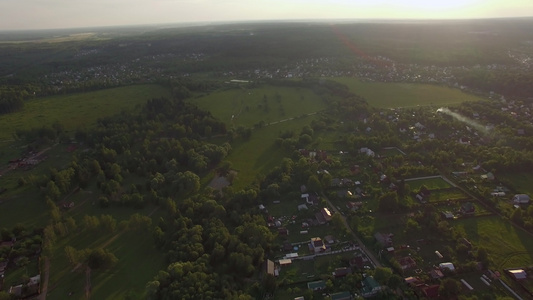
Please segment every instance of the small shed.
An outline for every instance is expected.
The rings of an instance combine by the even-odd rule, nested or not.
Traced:
[[[527,278],[527,273],[522,269],[517,269],[513,270],[509,270],[509,273],[517,280],[522,280]]]
[[[274,272],[275,268],[274,263],[272,260],[267,259],[266,264],[266,273],[271,275],[274,276]]]
[[[446,269],[447,269],[451,271],[455,271],[455,267],[454,267],[453,263],[449,262],[444,262],[446,263],[441,263],[440,262],[439,267],[441,270]]]
[[[513,198],[513,202],[516,204],[528,204],[530,202],[530,198],[529,195],[525,194],[516,194]]]

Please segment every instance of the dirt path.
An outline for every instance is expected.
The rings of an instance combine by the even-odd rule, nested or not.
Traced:
[[[277,121],[271,122],[267,124],[264,125],[267,126],[268,126],[277,124],[293,120],[299,117],[292,117],[290,118],[289,118]],[[315,115],[319,112],[311,112],[313,113],[303,114],[306,116],[310,116]]]
[[[90,298],[91,286],[91,268],[87,266],[86,271],[86,278],[85,291],[86,299],[88,299]]]
[[[159,209],[159,206],[158,206],[154,208],[147,216],[150,217]]]
[[[41,289],[41,292],[38,298],[38,299],[43,300],[45,300],[47,295],[49,278],[50,272],[50,261],[48,257],[45,257],[45,263],[43,273],[43,277]]]

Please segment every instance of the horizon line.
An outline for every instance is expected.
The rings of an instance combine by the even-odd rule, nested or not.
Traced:
[[[108,29],[113,28],[157,27],[164,26],[167,28],[194,27],[198,26],[219,25],[243,24],[276,23],[329,23],[333,22],[352,23],[381,23],[424,22],[442,22],[465,21],[478,21],[501,20],[516,20],[533,19],[533,16],[517,16],[515,17],[495,17],[451,18],[340,18],[308,19],[304,18],[300,19],[278,19],[236,20],[203,21],[187,22],[156,23],[134,24],[100,25],[89,26],[69,27],[34,28],[22,29],[0,29],[0,33],[25,32],[64,30],[70,31],[83,30]]]

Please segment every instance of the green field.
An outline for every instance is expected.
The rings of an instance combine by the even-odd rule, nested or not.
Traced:
[[[490,254],[490,258],[497,269],[501,269],[515,267],[529,266],[533,258],[533,240],[530,234],[511,225],[508,221],[496,216],[489,216],[485,217],[466,218],[455,221],[453,226],[459,226],[463,227],[469,239],[473,244],[485,247]]]
[[[411,180],[407,180],[404,182],[408,183],[410,188],[414,191],[418,191],[422,185],[425,185],[429,190],[433,190],[451,188],[451,185],[443,179],[439,177],[434,177],[436,178],[430,178]]]
[[[297,133],[306,125],[307,125],[317,116],[305,114],[313,114],[324,109],[325,105],[318,96],[307,89],[279,87],[265,87],[250,89],[235,89],[214,93],[191,101],[200,107],[210,111],[214,116],[227,124],[230,129],[238,126],[251,127],[261,121],[265,121],[265,126],[253,130],[251,138],[247,141],[237,140],[232,143],[232,150],[226,159],[232,162],[233,166],[238,172],[237,179],[234,183],[235,188],[243,188],[255,180],[257,174],[264,174],[279,164],[286,154],[274,142],[279,136],[281,132],[290,131]],[[268,109],[264,109],[267,102]]]
[[[238,173],[236,182],[234,182],[235,189],[243,188],[254,181],[258,174],[265,174],[273,168],[280,165],[281,161],[288,154],[274,143],[280,133],[289,130],[293,130],[297,133],[304,126],[309,124],[313,120],[313,116],[304,118],[293,120],[264,127],[253,131],[250,139],[246,141],[237,141],[232,144],[232,150],[226,159],[232,162],[233,167]]]
[[[201,108],[208,110],[217,118],[229,125],[228,128],[240,126],[250,127],[263,120],[267,124],[301,116],[305,114],[315,113],[327,108],[321,99],[311,91],[307,89],[271,86],[247,89],[232,89],[214,93],[191,101]]]
[[[480,101],[485,99],[469,94],[467,94],[458,89],[454,89],[442,86],[426,84],[401,83],[364,82],[354,78],[334,78],[332,79],[349,87],[350,91],[364,97],[370,106],[381,108],[393,108],[423,106],[440,106],[453,105],[468,101]]]
[[[133,109],[136,105],[143,104],[148,99],[160,97],[169,97],[170,93],[168,89],[157,85],[135,85],[130,86],[108,89],[90,92],[40,98],[26,102],[23,110],[18,112],[0,116],[0,141],[12,139],[12,134],[18,129],[39,128],[44,125],[49,125],[58,122],[64,126],[67,131],[74,130],[80,127],[86,127],[94,124],[97,119],[116,114],[123,110],[127,111]]]

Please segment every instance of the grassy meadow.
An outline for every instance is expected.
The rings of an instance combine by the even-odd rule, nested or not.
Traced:
[[[466,218],[455,221],[453,226],[459,226],[463,227],[470,241],[477,245],[485,247],[490,254],[490,258],[498,269],[529,266],[533,258],[533,253],[529,250],[533,248],[533,240],[530,234],[511,225],[508,221],[496,216],[489,216],[485,217]]]
[[[149,99],[163,96],[170,97],[170,91],[166,88],[156,85],[135,85],[133,86],[128,86],[82,93],[54,96],[36,99],[26,102],[23,110],[18,112],[0,116],[0,141],[12,139],[12,134],[18,129],[39,128],[44,125],[49,125],[58,122],[64,126],[67,131],[75,130],[80,127],[85,127],[93,125],[97,119],[116,114],[123,110],[127,111],[132,109],[137,105],[143,104]]]
[[[232,162],[233,166],[238,172],[237,178],[233,185],[237,189],[242,188],[252,183],[258,174],[265,173],[278,165],[286,154],[274,142],[282,132],[293,131],[298,134],[303,127],[311,122],[316,116],[310,115],[325,109],[325,105],[320,98],[310,91],[305,89],[278,87],[264,87],[251,89],[233,89],[210,94],[211,95],[191,100],[201,108],[208,110],[215,116],[227,124],[229,128],[236,128],[242,126],[249,128],[261,121],[265,121],[265,126],[254,129],[249,141],[237,140],[232,143],[232,151],[226,159]]]
[[[402,83],[364,82],[354,78],[333,78],[333,80],[348,86],[351,92],[363,96],[367,101],[370,106],[381,108],[394,108],[424,106],[445,106],[457,104],[468,101],[480,101],[484,99],[477,96],[465,93],[460,90],[437,85],[426,84]]]
[[[257,88],[236,88],[214,93],[192,100],[199,107],[210,111],[214,116],[227,124],[229,128],[241,126],[250,127],[263,120],[266,124],[273,123],[307,114],[314,113],[325,109],[325,105],[320,98],[311,91],[306,89],[285,87],[269,86]]]

